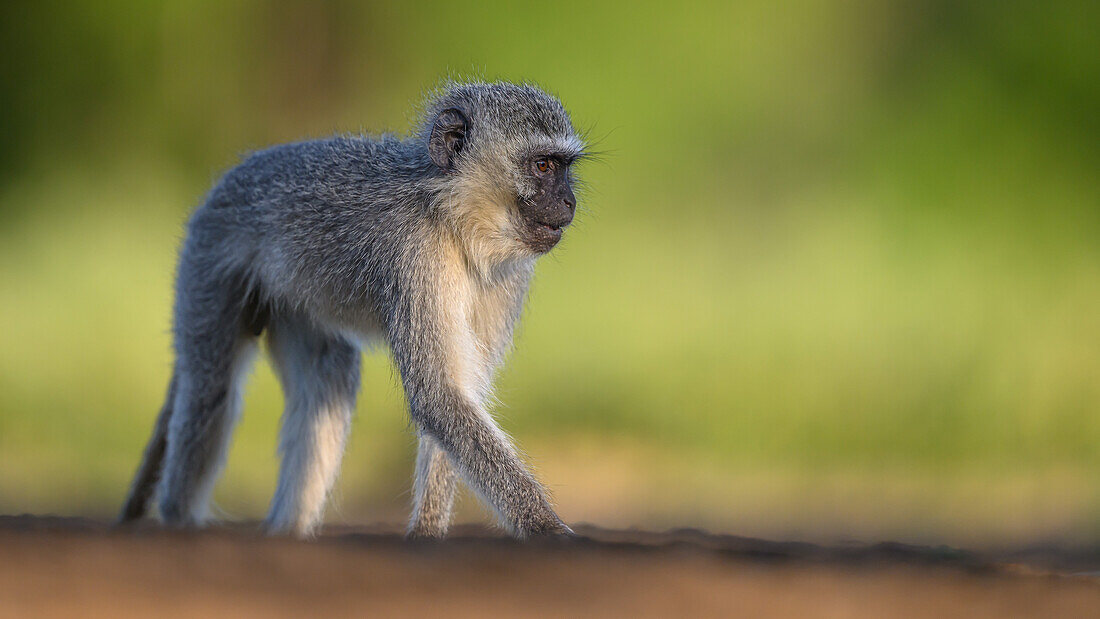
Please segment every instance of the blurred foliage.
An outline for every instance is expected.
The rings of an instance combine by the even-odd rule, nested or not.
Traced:
[[[603,156],[585,167],[584,214],[564,245],[542,264],[513,360],[500,379],[501,419],[556,485],[567,518],[629,523],[696,523],[745,532],[768,520],[800,532],[825,511],[871,528],[967,525],[1002,532],[1045,530],[1100,534],[1100,392],[1100,4],[948,1],[682,4],[511,3],[191,2],[165,4],[130,1],[9,3],[0,10],[0,320],[7,328],[0,354],[0,510],[110,511],[120,499],[157,410],[168,373],[170,278],[182,222],[215,177],[252,147],[344,131],[406,131],[423,93],[447,75],[535,81],[560,95]],[[341,486],[343,517],[402,517],[412,446],[399,389],[383,354],[366,362],[360,412]],[[235,513],[258,516],[274,483],[278,389],[268,369],[260,367],[219,497]]]

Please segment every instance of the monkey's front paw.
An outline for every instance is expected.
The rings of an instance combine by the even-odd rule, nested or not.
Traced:
[[[569,538],[576,537],[574,531],[558,518],[554,520],[536,524],[528,527],[525,529],[523,537],[530,538]]]

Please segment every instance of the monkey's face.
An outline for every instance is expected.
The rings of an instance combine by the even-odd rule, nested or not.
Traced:
[[[519,197],[519,206],[523,221],[520,237],[531,250],[541,254],[549,251],[559,242],[563,234],[563,229],[572,222],[576,206],[576,199],[572,190],[570,172],[570,162],[566,157],[550,154],[535,154],[524,161],[525,172],[529,175],[527,183],[531,191]]]
[[[429,159],[442,171],[438,182],[459,236],[477,259],[491,262],[545,254],[561,240],[564,228],[572,222],[576,206],[571,165],[585,155],[583,141],[576,135],[569,118],[560,102],[534,87],[503,84],[477,84],[458,87],[437,103],[439,109],[424,135]]]

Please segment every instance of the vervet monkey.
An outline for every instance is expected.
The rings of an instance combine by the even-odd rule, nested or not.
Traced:
[[[430,100],[419,128],[409,138],[345,136],[278,146],[252,154],[222,178],[191,217],[179,258],[173,331],[176,359],[167,397],[121,516],[124,521],[143,517],[155,491],[162,520],[169,526],[201,525],[240,410],[242,383],[264,332],[287,401],[278,444],[282,460],[275,495],[264,527],[307,537],[319,528],[326,499],[338,473],[358,390],[360,345],[377,341],[388,343],[398,368],[419,438],[409,536],[442,537],[449,527],[457,475],[494,510],[515,537],[571,533],[486,408],[495,372],[509,348],[537,258],[554,248],[575,215],[573,163],[585,155],[585,147],[560,101],[533,86],[504,83],[448,83]]]

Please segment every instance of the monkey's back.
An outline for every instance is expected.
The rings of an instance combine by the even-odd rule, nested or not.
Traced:
[[[377,307],[373,299],[388,298],[395,267],[417,252],[421,230],[430,214],[424,208],[427,189],[419,180],[431,175],[431,163],[422,147],[388,136],[376,138],[338,136],[333,138],[280,145],[251,154],[222,177],[190,219],[179,265],[177,298],[184,297],[184,289],[231,283],[274,308],[286,311],[303,310],[355,325],[374,320],[386,309]]]

